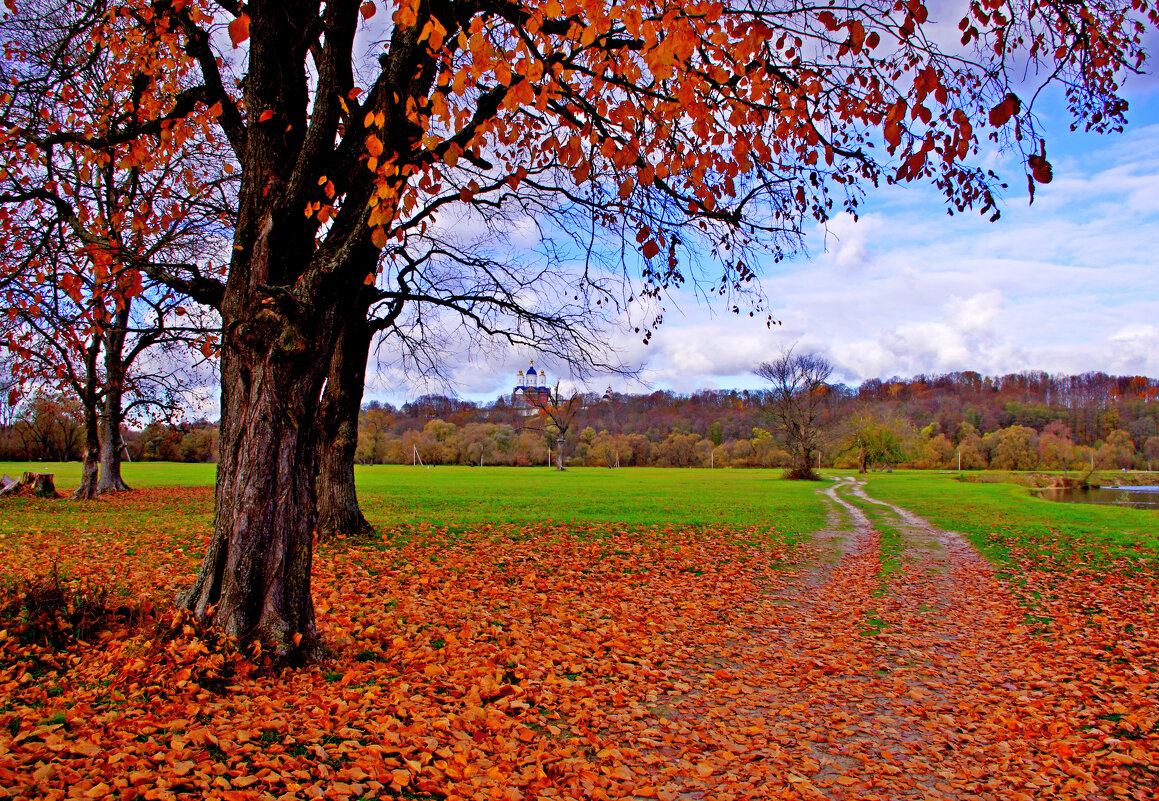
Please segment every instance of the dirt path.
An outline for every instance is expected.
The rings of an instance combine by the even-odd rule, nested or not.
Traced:
[[[657,719],[640,723],[649,735],[643,751],[657,778],[657,797],[670,799],[795,797],[854,798],[1017,798],[1057,792],[1070,797],[1099,797],[1083,779],[1084,769],[1028,744],[1018,722],[1021,707],[1046,703],[1050,688],[1041,680],[1039,663],[1023,658],[1030,648],[1026,629],[990,568],[959,535],[937,529],[907,510],[870,498],[859,481],[844,477],[823,492],[832,505],[829,523],[815,538],[818,559],[730,618],[731,627],[697,637],[698,652],[669,670],[689,689],[653,708]]]

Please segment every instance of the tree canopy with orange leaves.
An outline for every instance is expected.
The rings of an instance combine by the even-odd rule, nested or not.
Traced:
[[[237,637],[290,657],[308,656],[316,642],[310,588],[317,452],[314,421],[333,346],[362,286],[372,283],[396,299],[447,297],[484,329],[491,314],[528,310],[532,293],[538,305],[522,335],[534,342],[535,324],[635,302],[644,336],[660,321],[665,293],[689,280],[738,312],[747,297],[760,310],[756,254],[793,252],[806,222],[857,206],[867,185],[920,180],[934,183],[954,209],[993,213],[1000,179],[981,166],[988,142],[1022,151],[1031,183],[1052,178],[1044,143],[1036,134],[1032,101],[1047,84],[1061,84],[1077,123],[1101,131],[1122,126],[1127,105],[1118,92],[1125,73],[1143,68],[1142,38],[1159,20],[1147,1],[970,0],[949,20],[937,20],[920,0],[881,0],[845,6],[829,2],[647,0],[623,5],[602,0],[404,0],[392,6],[370,0],[127,0],[120,3],[6,0],[11,13],[75,12],[49,68],[67,71],[76,60],[107,58],[112,77],[91,91],[110,98],[109,113],[95,124],[67,113],[66,81],[45,95],[48,115],[12,120],[1,138],[5,175],[46,179],[46,153],[59,149],[97,165],[115,155],[115,169],[152,170],[161,156],[223,134],[240,174],[231,256],[218,275],[197,265],[133,264],[146,273],[220,309],[222,420],[215,534],[185,605]],[[462,227],[500,238],[530,223],[545,259],[530,266],[462,244]],[[114,236],[97,244],[120,252]],[[143,224],[163,224],[150,209]]]

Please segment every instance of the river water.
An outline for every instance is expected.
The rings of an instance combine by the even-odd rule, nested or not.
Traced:
[[[1159,510],[1159,486],[1133,486],[1131,487],[1106,487],[1094,489],[1048,489],[1043,491],[1043,497],[1052,500],[1065,502],[1101,504],[1126,506],[1134,508]]]

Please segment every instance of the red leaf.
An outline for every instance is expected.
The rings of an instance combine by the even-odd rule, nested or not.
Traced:
[[[1037,155],[1031,155],[1028,160],[1028,164],[1031,170],[1034,180],[1040,183],[1046,184],[1051,182],[1053,177],[1052,168],[1051,164],[1043,156]]]
[[[247,14],[243,14],[230,22],[228,28],[230,38],[235,48],[250,37],[250,19]]]
[[[999,127],[1003,125],[1012,117],[1019,113],[1021,106],[1020,99],[1012,93],[1008,93],[1001,102],[990,110],[989,115],[990,124],[994,127]]]

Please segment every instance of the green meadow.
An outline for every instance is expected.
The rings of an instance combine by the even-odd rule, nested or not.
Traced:
[[[828,484],[783,481],[778,471],[733,469],[574,468],[561,472],[545,468],[369,466],[355,468],[361,503],[369,521],[389,533],[411,533],[438,528],[454,532],[491,524],[580,523],[615,523],[632,526],[762,529],[780,540],[799,541],[824,526],[827,506],[817,490]],[[1017,484],[959,480],[957,474],[899,470],[891,474],[873,473],[864,477],[869,495],[912,510],[937,527],[962,532],[991,560],[1002,561],[1014,550],[1051,551],[1057,556],[1097,549],[1104,555],[1154,558],[1159,549],[1159,514],[1146,510],[1052,502]],[[192,534],[211,525],[215,465],[148,462],[124,465],[124,476],[132,487],[153,490],[147,503],[0,500],[0,535],[52,530],[99,532],[130,526]],[[0,463],[0,472],[16,476],[25,469],[54,473],[58,489],[67,494],[79,482],[79,463],[38,464]],[[888,536],[887,520],[879,513],[871,515]]]
[[[585,522],[620,523],[631,526],[660,526],[744,528],[764,527],[785,539],[794,540],[823,526],[825,508],[813,485],[781,480],[778,471],[639,468],[611,470],[603,468],[572,468],[562,472],[546,468],[369,466],[355,468],[362,510],[372,524],[390,529],[444,528],[459,530],[486,524],[517,524]],[[133,488],[212,487],[216,465],[149,462],[123,465],[125,481]],[[10,529],[18,517],[42,515],[49,505],[96,520],[108,516],[108,505],[100,501],[85,505],[38,503],[26,510],[12,501],[0,530]],[[0,471],[15,476],[25,469],[53,473],[58,490],[66,493],[79,484],[79,464],[31,464],[0,463]],[[185,499],[190,513],[200,517],[210,514],[211,497],[207,494]],[[171,508],[150,523],[162,526]],[[134,514],[149,515],[142,507]]]
[[[935,473],[924,471],[900,471],[890,474],[869,474],[865,489],[871,496],[911,510],[938,528],[961,532],[992,562],[1006,561],[1012,549],[1054,555],[1051,561],[1065,563],[1068,558],[1085,559],[1097,550],[1101,558],[1141,558],[1154,561],[1159,550],[1159,515],[1155,511],[1103,505],[1051,501],[1026,486],[994,480],[959,480],[957,474]],[[996,479],[1000,476],[974,474],[975,478]]]

